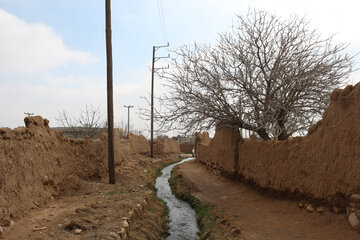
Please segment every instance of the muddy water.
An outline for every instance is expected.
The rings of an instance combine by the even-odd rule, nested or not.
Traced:
[[[156,183],[157,193],[158,197],[165,201],[169,209],[170,229],[169,231],[170,235],[165,239],[170,240],[194,240],[198,238],[196,233],[199,231],[196,220],[196,216],[195,212],[188,203],[178,199],[173,195],[171,189],[169,185],[168,180],[171,175],[171,171],[173,167],[184,162],[189,161],[195,158],[187,158],[178,163],[173,164],[166,167],[162,170],[162,175],[156,179]]]

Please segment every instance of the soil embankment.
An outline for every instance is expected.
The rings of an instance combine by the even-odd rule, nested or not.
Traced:
[[[98,140],[92,140],[88,138],[74,140],[66,137],[60,132],[51,130],[48,125],[48,120],[39,117],[25,117],[26,127],[20,127],[13,130],[6,128],[0,129],[0,181],[1,185],[0,192],[0,205],[2,210],[0,213],[0,219],[9,218],[16,218],[24,214],[27,210],[42,206],[48,202],[51,198],[60,195],[63,191],[68,178],[74,177],[78,177],[82,179],[99,179],[107,176],[107,135],[102,135]],[[139,136],[133,137],[132,141],[122,140],[115,135],[115,165],[119,166],[130,160],[131,157],[137,153],[146,139]]]
[[[104,237],[129,235],[129,225],[131,225],[131,233],[139,239],[159,239],[159,234],[167,228],[161,223],[164,207],[162,203],[158,201],[152,192],[155,175],[155,167],[171,159],[164,158],[152,160],[144,155],[149,155],[150,147],[148,141],[142,136],[131,135],[129,139],[120,139],[115,132],[115,160],[117,185],[107,185],[107,137],[106,133],[96,140],[88,138],[74,140],[66,137],[62,133],[49,129],[49,121],[38,116],[25,118],[26,127],[20,127],[13,130],[6,128],[0,128],[0,234],[6,239],[78,239]],[[146,215],[148,219],[141,217]]]
[[[326,210],[322,213],[317,212],[309,213],[304,208],[299,208],[295,202],[291,202],[287,200],[278,200],[265,196],[254,190],[245,184],[227,179],[219,175],[215,175],[201,163],[195,161],[182,164],[177,167],[176,174],[181,175],[182,182],[181,185],[188,186],[192,194],[201,201],[211,205],[215,205],[226,217],[226,219],[218,219],[219,223],[229,223],[220,225],[222,229],[227,228],[227,233],[231,233],[233,229],[241,229],[241,235],[232,236],[228,234],[225,239],[233,240],[244,239],[269,240],[312,240],[317,239],[338,240],[340,239],[353,240],[359,239],[359,234],[354,231],[344,219],[345,216],[335,215]]]
[[[15,220],[14,226],[6,227],[3,235],[4,239],[10,240],[27,239],[31,240],[48,239],[136,239],[148,239],[157,240],[166,238],[167,227],[165,206],[156,196],[153,187],[155,176],[155,169],[165,163],[175,161],[173,157],[152,160],[144,156],[138,155],[116,171],[116,185],[111,185],[104,181],[88,181],[76,178],[70,179],[66,184],[66,189],[64,194],[52,200],[43,207],[27,212],[24,217]]]

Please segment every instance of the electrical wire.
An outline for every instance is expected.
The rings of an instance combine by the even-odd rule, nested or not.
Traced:
[[[166,27],[164,14],[164,10],[162,2],[162,0],[156,0],[156,1],[158,12],[160,23],[162,35],[164,42],[168,42]]]
[[[162,0],[158,0],[160,1],[160,5],[161,9],[160,7],[162,14],[162,18],[164,29],[165,36],[166,40],[166,42],[168,42],[167,31],[166,29],[165,18],[164,10]]]
[[[159,0],[156,0],[157,7],[158,13],[160,24],[162,36],[164,41],[165,41],[165,33],[162,19],[162,15],[160,5]]]

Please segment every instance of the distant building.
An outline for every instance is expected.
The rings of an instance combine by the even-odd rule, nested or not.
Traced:
[[[75,138],[73,139],[82,138],[88,136],[94,139],[98,138],[103,132],[107,130],[106,128],[96,128],[78,127],[54,127],[51,129],[62,132],[64,135],[70,138]]]

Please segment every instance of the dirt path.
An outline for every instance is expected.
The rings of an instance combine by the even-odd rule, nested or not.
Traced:
[[[360,240],[360,234],[356,233],[348,224],[345,218],[344,214],[336,215],[326,210],[322,213],[315,212],[309,213],[305,210],[298,207],[296,202],[275,199],[262,195],[239,182],[231,181],[220,176],[215,175],[200,163],[194,161],[178,165],[177,171],[182,175],[184,182],[193,187],[194,191],[192,194],[199,199],[207,203],[216,205],[222,211],[231,219],[235,220],[239,225],[247,239],[266,240],[353,240]]]

